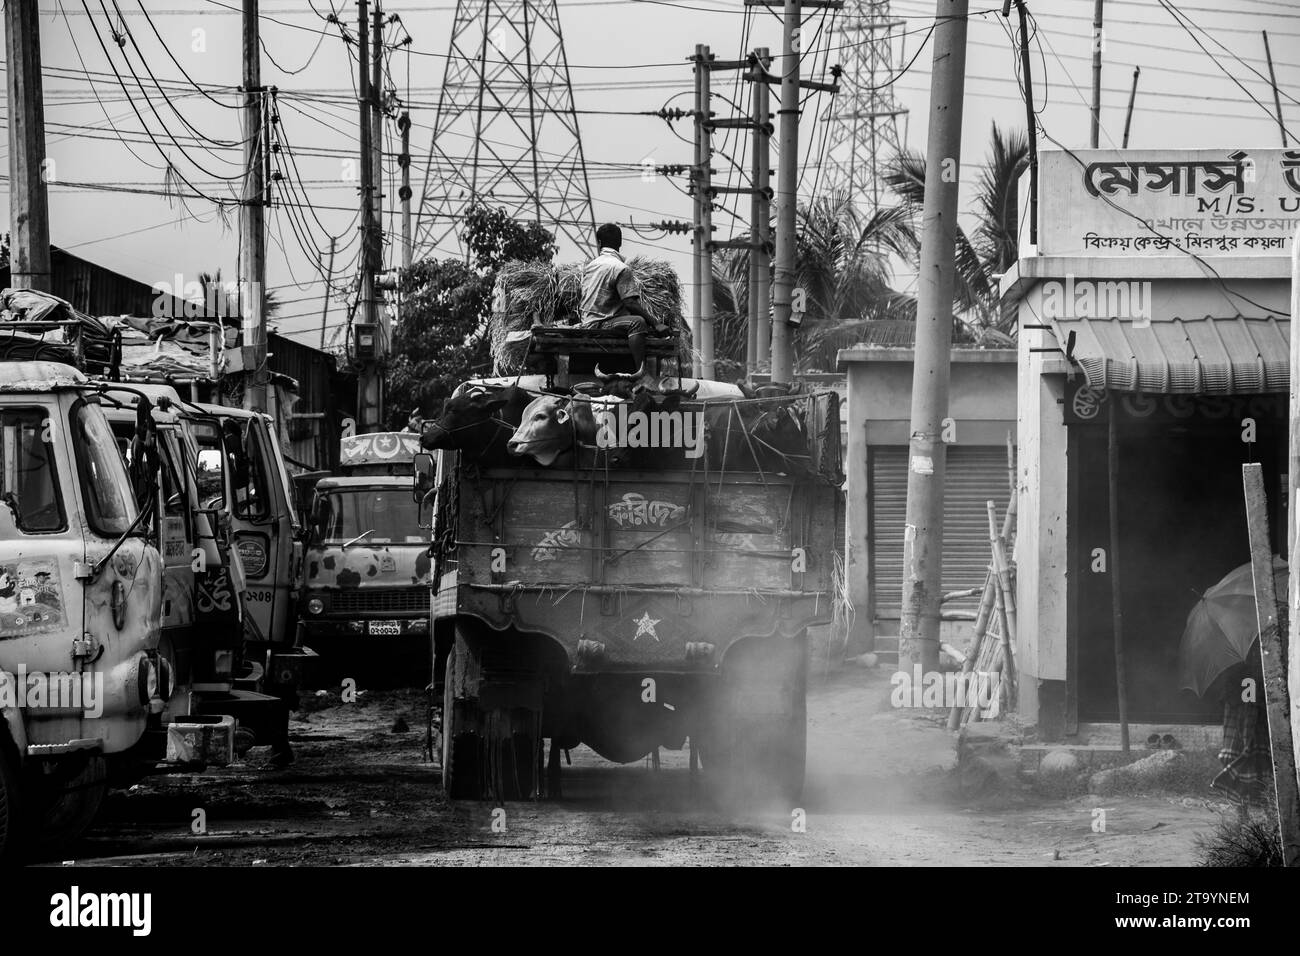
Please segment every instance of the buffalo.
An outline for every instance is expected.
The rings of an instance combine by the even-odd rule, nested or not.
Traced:
[[[789,474],[804,474],[810,470],[809,441],[805,422],[794,402],[776,400],[717,403],[706,406],[705,425],[708,438],[708,462],[711,470],[726,471],[759,471]]]
[[[526,390],[515,386],[474,386],[447,399],[437,420],[425,423],[421,437],[421,446],[427,450],[444,449],[459,449],[467,459],[485,467],[509,463],[511,458],[506,446],[532,397]]]

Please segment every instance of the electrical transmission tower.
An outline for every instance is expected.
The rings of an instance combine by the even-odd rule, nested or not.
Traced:
[[[841,33],[842,63],[841,91],[835,100],[836,112],[831,114],[827,158],[827,189],[846,190],[865,215],[879,209],[883,190],[880,175],[883,166],[900,150],[897,118],[907,113],[894,99],[891,81],[894,77],[893,31],[905,22],[890,16],[888,0],[848,0],[837,32]]]
[[[504,209],[518,221],[535,220],[558,237],[586,250],[592,245],[594,220],[583,150],[556,0],[458,0],[419,211],[415,244],[420,254],[454,252],[464,212],[475,200]]]

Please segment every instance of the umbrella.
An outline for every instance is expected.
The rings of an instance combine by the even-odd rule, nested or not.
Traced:
[[[1235,569],[1207,591],[1190,612],[1180,643],[1178,655],[1180,686],[1203,696],[1216,679],[1233,666],[1244,663],[1259,633],[1255,594],[1251,565],[1247,563]],[[1288,567],[1282,558],[1273,556],[1273,569],[1276,593],[1284,601],[1288,585]]]

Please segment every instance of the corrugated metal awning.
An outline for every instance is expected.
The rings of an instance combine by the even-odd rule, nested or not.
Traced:
[[[1290,391],[1289,320],[1238,316],[1222,317],[1152,319],[1148,325],[1137,327],[1131,319],[1055,319],[1051,321],[1063,348],[1071,331],[1076,334],[1072,356],[1085,373],[1089,387],[1130,392],[1189,394],[1213,394]]]

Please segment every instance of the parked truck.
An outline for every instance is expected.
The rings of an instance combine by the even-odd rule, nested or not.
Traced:
[[[193,407],[220,425],[219,434],[210,429],[195,431],[203,473],[210,477],[219,472],[225,476],[224,492],[234,549],[238,554],[245,580],[242,597],[246,619],[244,651],[246,660],[254,669],[250,679],[263,692],[282,699],[289,710],[297,708],[299,693],[315,663],[315,654],[303,643],[297,612],[302,579],[305,532],[295,504],[297,496],[286,466],[274,418],[264,413],[200,402]],[[210,502],[215,503],[222,493],[215,486]]]
[[[452,798],[520,798],[559,791],[560,753],[583,743],[607,759],[623,763],[689,744],[691,770],[701,766],[731,800],[765,794],[793,802],[802,788],[805,752],[807,629],[831,621],[842,545],[843,507],[837,396],[832,392],[802,394],[773,389],[764,397],[733,386],[679,379],[668,390],[617,390],[593,380],[590,352],[618,351],[622,343],[559,330],[548,347],[535,327],[533,349],[557,357],[544,374],[464,383],[424,436],[437,455],[416,458],[415,495],[434,540],[434,628],[449,635],[447,659],[436,662],[435,683],[442,688],[441,754],[444,785]],[[651,341],[652,354],[672,355],[676,343]],[[691,448],[693,428],[704,446]]]
[[[328,673],[399,685],[426,684],[431,660],[429,620],[429,540],[419,527],[417,508],[410,494],[414,456],[419,450],[419,435],[409,432],[381,432],[344,437],[340,449],[340,474],[316,481],[309,527],[301,615],[305,643],[320,655]]]
[[[232,518],[236,496],[235,481],[245,449],[229,445],[223,419],[207,409],[182,400],[172,386],[155,384],[108,385],[100,398],[125,459],[137,481],[144,466],[158,493],[151,495],[154,510],[145,523],[158,541],[163,560],[162,633],[159,652],[172,663],[175,689],[164,715],[167,720],[198,714],[226,714],[237,720],[236,750],[241,753],[256,745],[270,745],[277,763],[289,761],[288,722],[292,702],[283,685],[296,689],[296,681],[275,681],[267,664],[264,639],[250,608],[244,552],[235,539]],[[152,416],[154,437],[151,451],[145,440],[143,414]],[[253,553],[254,570],[269,562]]]
[[[233,743],[233,719],[189,717],[164,725],[164,712],[177,684],[174,659],[161,644],[164,597],[163,559],[147,526],[154,504],[128,474],[99,398],[101,389],[70,364],[51,361],[0,359],[0,552],[0,857],[16,855],[21,845],[53,845],[78,835],[93,819],[111,779],[128,780],[159,765],[179,766],[219,760]],[[4,343],[4,354],[44,355],[48,349],[12,332]]]

